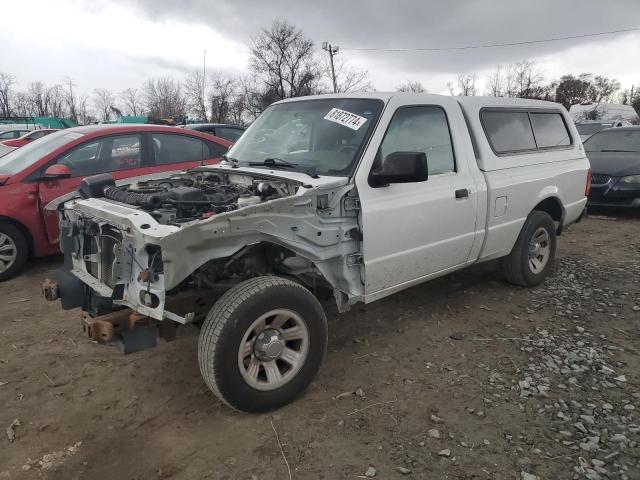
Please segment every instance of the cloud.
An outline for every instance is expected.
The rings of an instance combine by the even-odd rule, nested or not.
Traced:
[[[579,2],[560,2],[556,0],[521,1],[505,0],[459,0],[454,2],[405,0],[336,1],[310,2],[275,0],[268,2],[253,0],[238,1],[234,0],[184,0],[180,2],[169,0],[132,0],[140,12],[155,21],[179,18],[189,22],[205,24],[233,38],[243,42],[276,17],[284,17],[300,27],[318,43],[327,40],[344,47],[383,47],[387,48],[438,47],[497,43],[580,34],[636,26],[628,20],[640,17],[640,3],[636,0],[623,0],[616,2],[615,7],[604,8],[601,0],[583,0]],[[427,67],[450,73],[458,72],[461,68],[478,69],[497,64],[564,51],[578,45],[598,44],[610,40],[605,37],[525,46],[453,52],[413,53],[353,53],[369,61],[406,69]]]
[[[391,89],[409,78],[419,79],[433,91],[445,91],[446,82],[462,72],[477,72],[484,74],[499,64],[513,63],[525,59],[536,59],[549,77],[556,77],[568,71],[562,65],[570,65],[580,71],[594,71],[631,80],[635,76],[640,82],[640,71],[627,55],[639,44],[640,34],[608,36],[531,45],[473,50],[437,52],[363,52],[347,48],[370,47],[398,48],[458,46],[536,40],[633,27],[629,19],[640,17],[640,3],[636,0],[621,0],[605,8],[601,0],[582,0],[578,2],[559,2],[555,0],[522,1],[502,0],[458,0],[452,3],[435,0],[390,0],[305,2],[282,0],[263,1],[207,0],[132,0],[125,0],[143,16],[154,21],[179,18],[195,24],[206,25],[243,44],[275,18],[283,17],[300,27],[318,44],[326,40],[342,47],[340,55],[350,62],[369,70],[378,89]],[[593,50],[603,54],[601,58],[590,55]],[[606,62],[609,70],[600,69],[600,62]]]
[[[562,1],[462,0],[447,2],[436,0],[390,0],[305,2],[289,0],[257,1],[215,0],[59,0],[55,2],[35,0],[32,9],[40,12],[28,29],[18,28],[24,9],[20,4],[7,3],[0,18],[0,44],[10,45],[10,52],[3,52],[3,68],[33,80],[39,78],[70,76],[87,85],[99,78],[101,85],[112,84],[125,89],[125,82],[138,85],[151,76],[172,74],[178,76],[202,65],[202,52],[206,47],[208,67],[235,73],[246,69],[248,59],[247,42],[276,17],[285,18],[299,27],[319,45],[325,40],[341,46],[340,56],[349,63],[369,70],[375,87],[381,90],[389,90],[409,79],[422,81],[430,91],[445,92],[447,81],[455,80],[456,74],[477,72],[481,77],[496,66],[527,59],[535,59],[550,80],[564,73],[588,71],[617,77],[625,83],[640,82],[640,33],[521,46],[446,52],[366,52],[348,49],[360,47],[406,48],[455,46],[523,41],[633,27],[632,20],[640,17],[640,1],[620,0],[613,5],[604,5],[601,0]],[[41,59],[44,46],[47,58]]]
[[[202,68],[203,49],[207,47],[209,67],[235,72],[243,70],[247,63],[248,55],[244,45],[204,25],[190,23],[179,19],[166,19],[155,21],[141,17],[121,3],[103,0],[91,3],[71,0],[58,0],[54,2],[36,0],[32,6],[39,14],[29,19],[29,28],[23,28],[19,18],[24,15],[24,7],[15,3],[3,4],[3,14],[0,18],[0,41],[3,61],[2,70],[14,73],[22,83],[37,80],[55,83],[65,76],[73,77],[80,87],[91,91],[94,87],[108,87],[116,90],[141,84],[147,78],[160,75],[182,76],[186,71]]]

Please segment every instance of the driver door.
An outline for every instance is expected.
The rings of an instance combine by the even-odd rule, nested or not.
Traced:
[[[356,176],[356,180],[361,206],[361,221],[363,236],[363,257],[365,276],[365,302],[373,301],[426,279],[453,269],[467,262],[475,238],[477,199],[473,175],[467,163],[471,147],[463,117],[455,100],[437,98],[437,104],[423,105],[424,95],[416,99],[416,103],[411,102],[412,97],[402,96],[402,100],[392,96]],[[369,172],[374,169],[390,154],[396,152],[425,152],[430,176],[426,181],[392,184],[384,186],[372,186],[368,180]]]

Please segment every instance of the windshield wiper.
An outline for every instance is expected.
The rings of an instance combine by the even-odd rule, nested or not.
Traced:
[[[256,161],[248,162],[248,166],[263,166],[274,167],[293,168],[297,166],[297,164],[286,161],[279,158],[267,158],[261,161]]]
[[[315,167],[311,167],[303,171],[312,178],[316,179],[320,177],[319,176]]]
[[[279,158],[267,158],[262,161],[258,161],[248,162],[248,166],[264,166],[272,168],[280,168],[289,169],[287,168],[295,169],[299,164],[286,161]],[[313,178],[320,178],[314,166],[300,171],[306,174]]]
[[[630,153],[634,153],[636,152],[626,150],[612,149],[602,149],[604,150],[600,150],[600,152],[615,152]]]

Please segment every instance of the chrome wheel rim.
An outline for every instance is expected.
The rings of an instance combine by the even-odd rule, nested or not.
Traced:
[[[547,230],[543,227],[539,227],[534,233],[529,244],[528,261],[529,268],[534,274],[538,274],[543,271],[549,261],[551,248],[550,241],[550,236]]]
[[[309,334],[307,326],[303,319],[295,312],[284,309],[278,309],[267,312],[255,320],[246,331],[239,346],[238,357],[238,367],[243,378],[250,387],[263,391],[270,391],[281,387],[293,379],[303,366],[309,351]]]
[[[15,262],[17,257],[17,248],[12,238],[5,234],[0,233],[0,273],[4,272],[10,268]]]

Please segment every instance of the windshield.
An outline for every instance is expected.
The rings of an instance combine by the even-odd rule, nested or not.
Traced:
[[[328,99],[304,100],[273,105],[264,111],[252,124],[227,154],[228,158],[241,164],[259,167],[266,160],[265,168],[286,168],[291,170],[304,171],[314,170],[318,174],[345,176],[350,175],[373,128],[383,107],[382,101],[370,99],[353,99],[333,98]]]
[[[580,135],[592,135],[606,128],[611,127],[611,124],[595,123],[591,123],[589,124],[577,124],[576,127]]]
[[[2,157],[14,150],[15,150],[15,147],[11,147],[0,143],[0,157]]]
[[[584,143],[585,152],[604,152],[609,151],[632,152],[640,152],[640,130],[623,130],[616,129],[603,131],[591,137]]]
[[[10,152],[0,158],[0,174],[4,174],[15,175],[36,162],[43,157],[65,144],[82,136],[82,134],[62,130],[64,131],[55,132],[33,141],[26,145]]]

